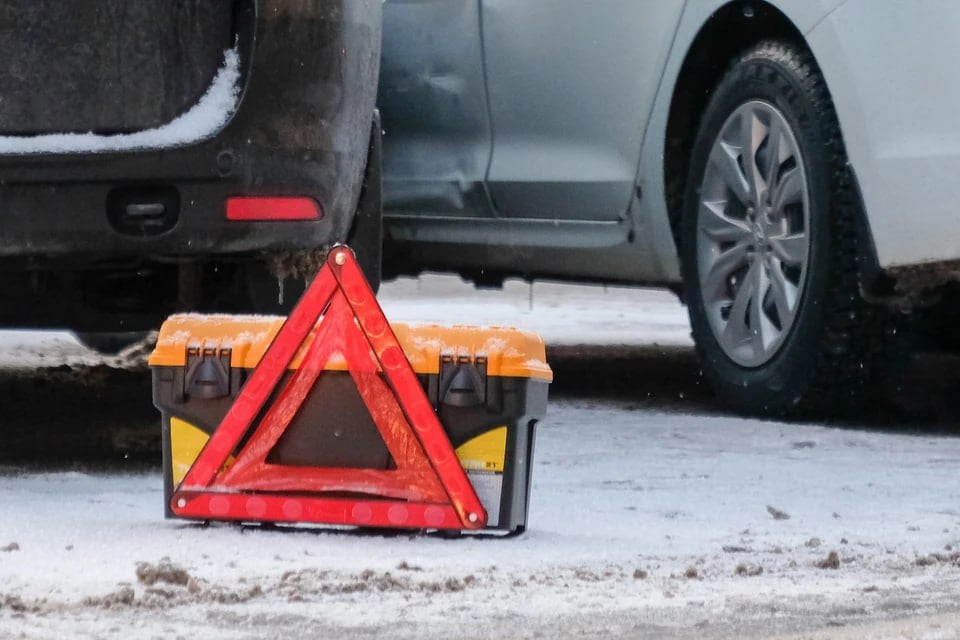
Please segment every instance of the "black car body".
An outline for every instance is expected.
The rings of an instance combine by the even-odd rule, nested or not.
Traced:
[[[357,244],[379,247],[378,218],[365,229],[353,229],[368,164],[380,52],[381,0],[71,0],[0,0],[0,131],[0,284],[5,292],[0,324],[11,326],[57,326],[83,331],[134,331],[156,326],[162,317],[175,310],[272,310],[280,305],[278,279],[307,276],[326,247],[360,233]]]

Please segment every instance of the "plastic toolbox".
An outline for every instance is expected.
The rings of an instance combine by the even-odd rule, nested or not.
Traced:
[[[523,532],[527,522],[536,423],[544,416],[552,373],[546,362],[544,344],[537,334],[506,328],[396,324],[391,326],[487,514],[487,529],[511,533]],[[164,324],[151,359],[154,403],[162,413],[163,455],[167,517],[173,517],[169,501],[285,321],[283,317],[208,316],[187,314],[170,317]],[[335,469],[390,469],[394,462],[344,363],[334,357],[328,363],[267,458],[268,462],[293,468],[316,467]],[[304,343],[284,374],[288,379],[299,366],[307,347]]]

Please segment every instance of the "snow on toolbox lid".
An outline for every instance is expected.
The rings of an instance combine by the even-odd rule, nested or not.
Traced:
[[[528,378],[551,382],[554,374],[547,363],[543,340],[533,332],[501,327],[447,326],[428,324],[391,323],[392,328],[416,374],[439,374],[442,356],[487,358],[487,375],[503,377]],[[180,367],[186,365],[188,349],[217,350],[230,349],[231,367],[255,369],[286,319],[280,316],[261,316],[178,314],[167,319],[161,328],[156,347],[149,359],[150,366]],[[312,340],[312,334],[305,341],[289,365],[290,369],[297,369]],[[326,370],[347,370],[345,358],[334,356],[326,366]]]

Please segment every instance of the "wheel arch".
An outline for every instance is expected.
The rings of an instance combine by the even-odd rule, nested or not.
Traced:
[[[663,153],[663,162],[666,203],[675,242],[678,242],[677,228],[682,215],[683,199],[690,155],[703,114],[717,85],[739,53],[764,40],[783,39],[806,46],[802,33],[788,17],[774,6],[766,2],[735,0],[720,7],[705,21],[688,48],[676,81],[670,103]]]
[[[712,96],[713,91],[737,55],[764,40],[782,40],[803,48],[817,59],[798,25],[785,13],[772,4],[763,0],[734,0],[719,7],[705,20],[688,47],[676,79],[670,102],[663,149],[664,190],[667,210],[675,244],[679,250],[679,225],[682,214],[689,158],[700,124],[700,119]],[[858,227],[862,239],[861,246],[866,255],[861,256],[862,280],[873,288],[874,283],[886,283],[882,274],[860,191],[856,188],[855,195],[860,201]],[[851,167],[852,184],[857,185],[855,173]]]

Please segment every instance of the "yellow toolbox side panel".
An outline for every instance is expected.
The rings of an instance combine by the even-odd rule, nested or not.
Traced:
[[[507,432],[507,427],[503,426],[492,430],[474,438],[460,446],[456,451],[457,456],[465,470],[503,472],[505,463]]]
[[[174,487],[178,486],[189,471],[209,440],[210,436],[197,427],[173,416],[170,420],[171,472]],[[224,466],[229,467],[235,459],[231,455]]]

